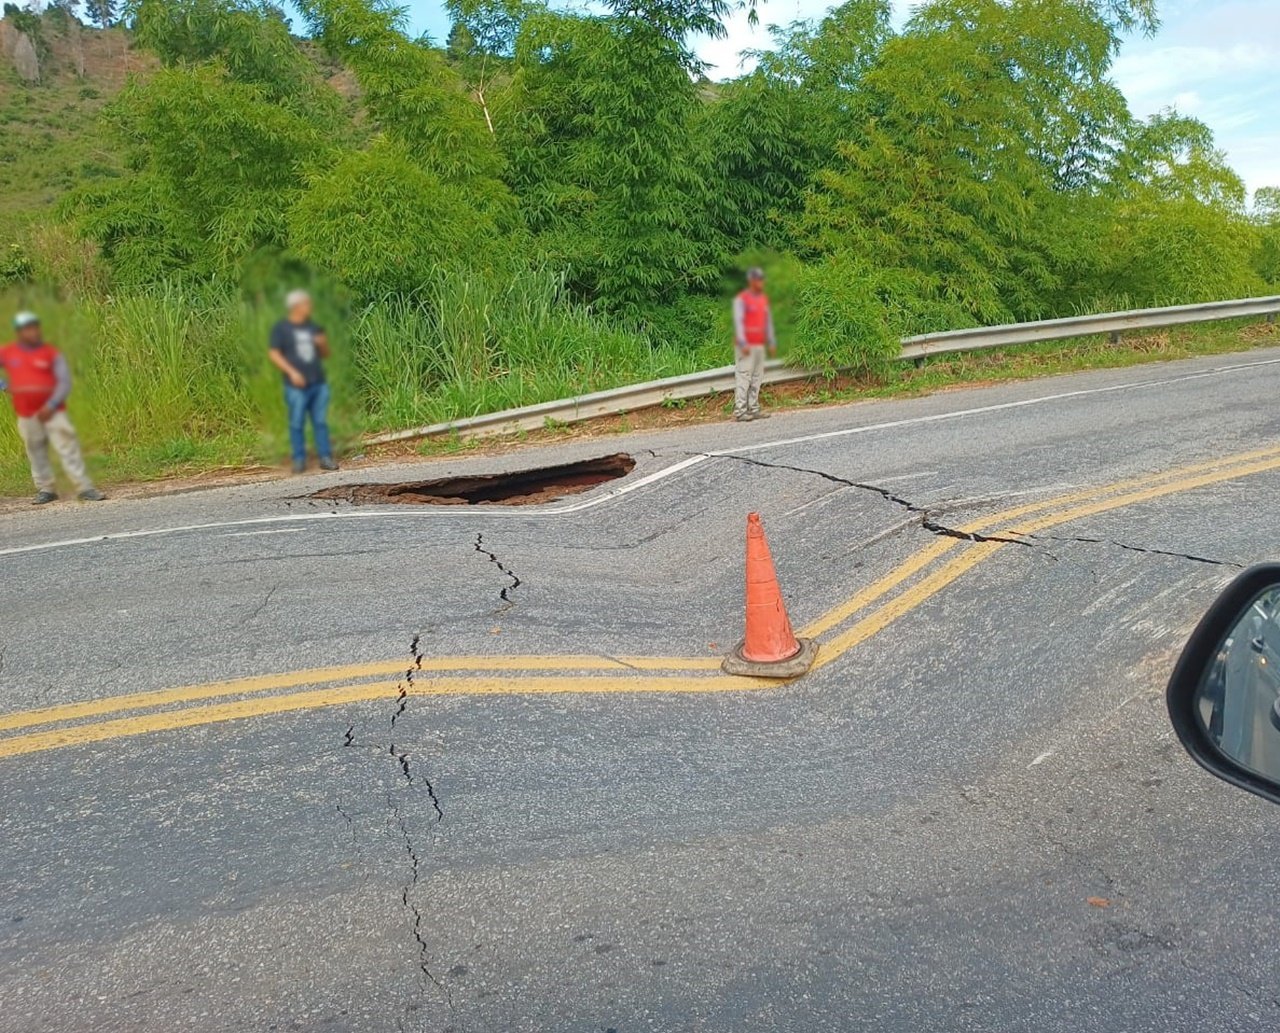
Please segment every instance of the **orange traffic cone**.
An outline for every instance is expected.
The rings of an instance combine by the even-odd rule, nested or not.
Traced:
[[[746,561],[746,637],[725,660],[721,668],[727,673],[782,678],[795,677],[806,672],[816,659],[817,645],[814,641],[796,638],[789,622],[759,515],[752,513],[748,515]]]

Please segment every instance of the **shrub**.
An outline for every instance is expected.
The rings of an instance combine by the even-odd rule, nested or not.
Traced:
[[[31,261],[22,247],[16,243],[11,243],[6,249],[0,252],[0,286],[27,282],[31,279],[34,271]]]
[[[899,352],[900,339],[912,323],[919,320],[919,286],[907,275],[875,269],[846,253],[838,253],[804,268],[799,278],[795,344],[789,359],[798,366],[834,373],[841,369],[877,373]]]
[[[481,260],[496,231],[492,219],[474,206],[468,192],[418,165],[403,147],[389,140],[376,141],[367,151],[350,152],[330,168],[316,174],[289,214],[291,248],[305,260],[336,275],[361,298],[370,299],[392,292],[410,294],[431,281],[441,266],[455,264],[463,254],[473,263]]]

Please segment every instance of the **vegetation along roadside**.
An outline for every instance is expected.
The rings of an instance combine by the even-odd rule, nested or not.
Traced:
[[[889,362],[900,336],[974,325],[1275,293],[1280,282],[1280,189],[1248,194],[1202,123],[1173,111],[1135,120],[1109,74],[1128,34],[1159,28],[1152,0],[931,0],[898,25],[886,0],[849,0],[818,20],[781,26],[751,72],[726,83],[706,80],[691,41],[719,33],[730,6],[720,0],[614,0],[584,14],[520,0],[451,0],[454,29],[443,46],[408,36],[402,14],[371,0],[302,0],[296,26],[275,6],[250,0],[139,0],[121,12],[101,0],[90,10],[65,0],[40,11],[6,5],[0,49],[0,311],[35,308],[75,372],[74,416],[103,483],[276,461],[285,453],[279,381],[265,361],[266,336],[287,286],[308,286],[334,343],[335,430],[350,444],[368,431],[419,425],[702,369],[729,362],[728,300],[748,264],[766,267],[785,356],[813,370],[855,369],[853,376],[779,394],[823,400],[1237,348],[1271,337],[1239,327],[1200,328],[1109,346],[1078,342],[931,361],[918,371]],[[28,491],[20,445],[8,421],[0,421],[0,494]]]

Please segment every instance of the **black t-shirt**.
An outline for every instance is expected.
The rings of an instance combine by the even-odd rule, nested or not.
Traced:
[[[312,321],[296,324],[283,318],[272,329],[270,339],[270,349],[281,353],[286,360],[305,377],[308,388],[325,382],[325,375],[315,338],[323,333],[323,329]]]

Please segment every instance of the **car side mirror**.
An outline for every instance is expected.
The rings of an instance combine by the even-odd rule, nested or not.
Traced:
[[[1168,710],[1176,735],[1193,758],[1216,777],[1276,803],[1280,803],[1280,564],[1264,564],[1245,571],[1225,589],[1196,627],[1174,669],[1166,693]]]

